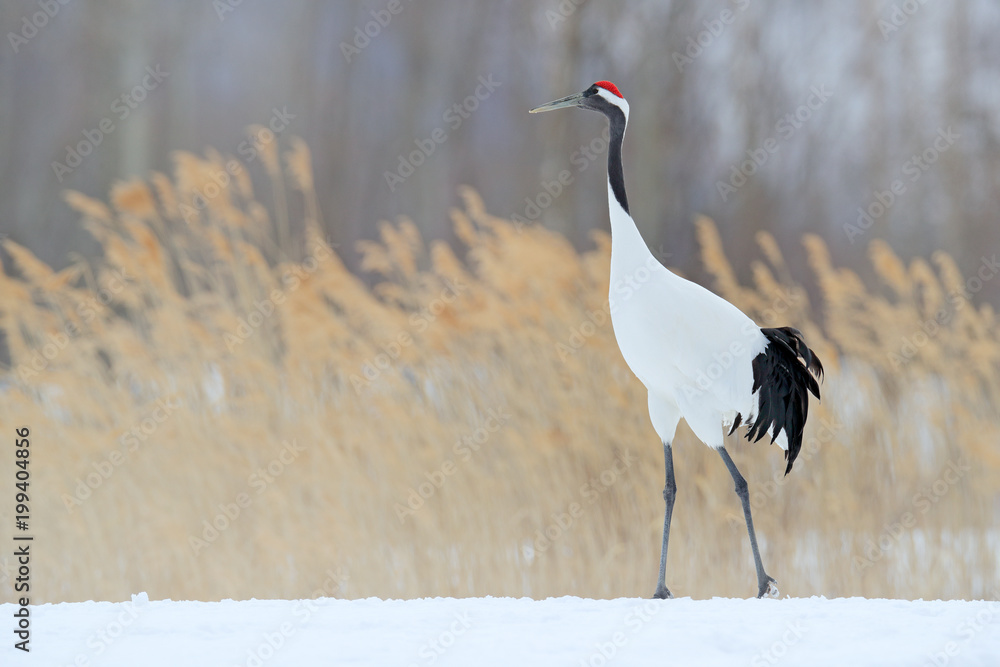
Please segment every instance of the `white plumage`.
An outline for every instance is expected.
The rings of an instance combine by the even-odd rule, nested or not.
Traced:
[[[681,415],[702,442],[716,449],[723,446],[723,424],[732,424],[738,412],[748,417],[754,413],[752,359],[765,350],[768,341],[753,321],[733,305],[699,285],[681,278],[661,265],[650,252],[631,218],[618,203],[609,188],[609,205],[613,237],[610,288],[611,317],[616,338],[625,361],[649,392],[650,415],[657,433],[663,441],[671,441]]]

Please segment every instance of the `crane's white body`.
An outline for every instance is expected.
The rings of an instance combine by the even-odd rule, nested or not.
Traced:
[[[609,209],[612,231],[612,249],[609,298],[614,332],[625,362],[648,390],[649,414],[655,430],[663,442],[672,442],[679,419],[683,417],[700,440],[716,450],[724,444],[723,425],[732,424],[737,412],[750,422],[757,411],[757,395],[753,390],[752,360],[766,348],[768,341],[756,324],[736,307],[703,287],[677,276],[657,261],[648,248],[631,217],[616,200],[609,183]],[[788,447],[783,433],[775,440],[784,450]]]

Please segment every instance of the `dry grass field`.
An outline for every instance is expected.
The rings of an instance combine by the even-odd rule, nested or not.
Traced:
[[[227,156],[177,154],[175,175],[119,183],[106,204],[71,191],[66,198],[104,249],[102,257],[56,272],[8,240],[6,275],[0,275],[0,328],[10,364],[0,370],[0,431],[11,446],[16,426],[31,428],[35,601],[119,600],[141,590],[158,599],[470,596],[651,596],[655,585],[662,521],[662,449],[647,417],[645,391],[623,363],[606,313],[610,237],[597,235],[593,249],[580,254],[563,238],[538,225],[521,227],[486,213],[475,192],[466,190],[451,217],[464,253],[422,239],[407,219],[381,225],[381,242],[362,244],[363,267],[377,277],[374,289],[348,271],[321,234],[307,147],[293,139],[286,154],[269,145],[261,154],[266,192],[255,193],[245,168],[224,179]],[[792,278],[772,237],[761,235],[751,285],[739,284],[709,219],[696,221],[711,287],[763,325],[800,327],[828,369],[821,403],[812,406],[803,452],[787,479],[780,449],[731,437],[728,446],[748,480],[765,564],[784,594],[916,598],[997,598],[1000,550],[1000,344],[995,313],[974,294],[992,275],[989,262],[963,273],[945,253],[906,264],[879,241],[867,247],[879,285],[833,265],[820,238],[802,239],[814,276]],[[675,445],[678,489],[666,583],[677,596],[753,596],[755,575],[738,501],[723,463],[682,425]],[[0,601],[12,600],[12,562],[0,556]],[[0,457],[4,498],[13,486],[13,454]],[[10,533],[12,502],[0,502],[0,524]],[[818,284],[818,304],[796,280]]]

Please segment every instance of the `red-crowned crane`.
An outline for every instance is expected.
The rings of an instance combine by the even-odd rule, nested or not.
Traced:
[[[599,81],[580,93],[533,108],[533,113],[575,106],[604,113],[610,124],[608,159],[608,187],[612,243],[609,296],[614,333],[626,363],[647,389],[649,416],[664,448],[666,481],[663,496],[666,503],[658,584],[654,597],[662,599],[673,597],[665,584],[666,560],[671,518],[676,494],[671,443],[681,416],[699,439],[719,453],[733,479],[744,513],[758,578],[758,597],[778,595],[776,583],[763,569],[752,520],[748,486],[724,446],[724,426],[730,426],[730,436],[743,421],[748,427],[746,437],[754,442],[767,435],[785,451],[787,476],[800,449],[808,410],[808,392],[819,398],[818,378],[822,378],[823,365],[795,328],[759,328],[748,316],[716,294],[669,271],[655,259],[642,238],[630,214],[624,185],[621,150],[630,107],[613,82]]]

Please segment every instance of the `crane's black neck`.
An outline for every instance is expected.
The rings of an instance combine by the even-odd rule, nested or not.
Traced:
[[[605,112],[609,120],[610,128],[610,133],[608,157],[608,173],[611,189],[616,199],[626,213],[630,215],[624,181],[622,162],[622,147],[626,124],[626,119],[624,113],[620,108],[611,105]]]

